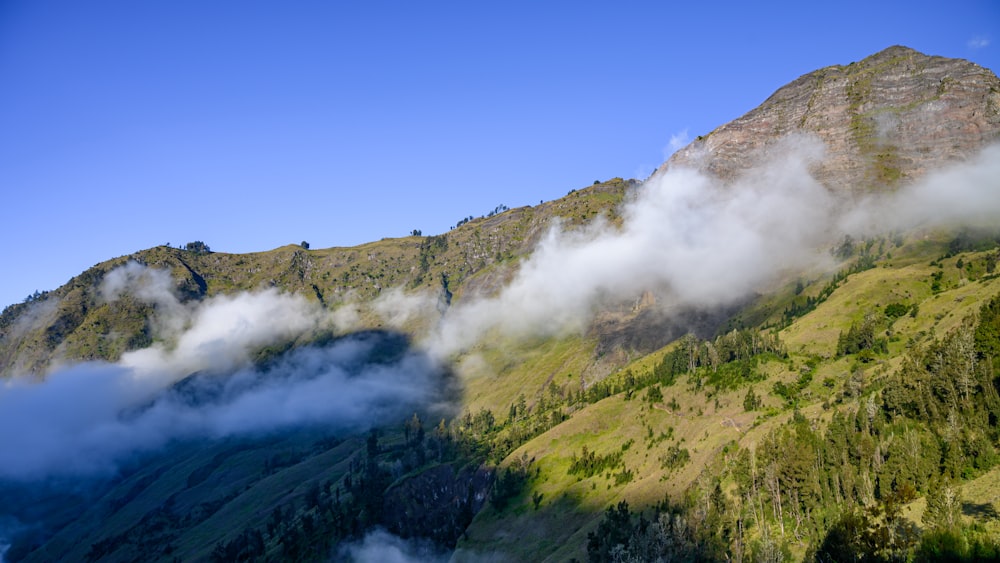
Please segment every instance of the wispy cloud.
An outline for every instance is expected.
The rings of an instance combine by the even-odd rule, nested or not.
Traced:
[[[668,159],[672,154],[687,145],[690,141],[688,129],[685,129],[679,132],[672,134],[669,140],[668,145],[664,150],[664,160]]]
[[[451,553],[440,549],[428,540],[414,539],[404,539],[377,528],[366,534],[362,540],[345,544],[339,547],[336,560],[347,560],[358,563],[443,563],[449,560]]]
[[[975,36],[967,41],[967,47],[973,50],[977,50],[985,48],[990,45],[991,41],[988,37],[982,36]]]

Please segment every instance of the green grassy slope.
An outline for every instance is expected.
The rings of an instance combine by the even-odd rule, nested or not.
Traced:
[[[650,508],[667,496],[677,502],[727,471],[734,462],[734,452],[760,448],[797,415],[819,429],[825,428],[834,412],[853,413],[865,397],[879,397],[879,388],[899,369],[905,355],[944,337],[1000,292],[1000,277],[987,273],[987,264],[996,259],[997,249],[949,255],[950,233],[925,234],[882,254],[872,268],[848,275],[825,300],[778,332],[788,356],[764,361],[756,366],[758,381],[727,389],[698,388],[692,379],[682,376],[673,385],[660,387],[662,399],[648,401],[649,387],[632,387],[592,404],[572,405],[570,418],[525,443],[510,454],[505,463],[516,465],[525,459],[532,461],[526,486],[503,511],[488,507],[475,518],[460,546],[459,557],[500,551],[515,560],[585,560],[588,533],[595,530],[606,508],[624,500],[635,508]],[[905,304],[908,312],[883,328],[887,349],[861,362],[856,355],[837,356],[838,338],[874,311],[882,315],[890,304]],[[621,452],[621,462],[588,477],[570,474],[570,465],[585,447],[600,456]],[[623,373],[648,373],[675,344],[623,367],[609,381],[620,380]],[[801,557],[810,541],[788,537],[785,548]],[[819,279],[802,289],[801,295],[817,294],[831,280]],[[748,411],[743,402],[752,387],[761,399],[760,407]],[[688,460],[674,468],[663,461],[682,448]],[[790,288],[787,296],[767,296],[762,303],[788,303],[795,298]],[[775,392],[778,382],[795,390],[793,401]],[[781,317],[781,311],[773,311],[766,325]],[[511,381],[526,379],[527,374],[511,374]],[[514,362],[529,372],[534,367]],[[632,478],[617,477],[628,470]]]

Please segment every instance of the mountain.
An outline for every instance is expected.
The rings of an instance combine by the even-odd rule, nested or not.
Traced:
[[[894,46],[855,64],[819,69],[781,88],[759,107],[678,150],[647,182],[617,179],[576,190],[558,200],[462,220],[449,233],[377,241],[354,248],[308,249],[296,245],[248,255],[210,252],[205,244],[147,249],[96,265],[59,288],[5,309],[0,322],[0,488],[0,540],[9,561],[284,560],[417,558],[464,561],[581,560],[928,560],[945,556],[986,559],[1000,553],[1000,273],[999,81],[988,69]]]
[[[1000,136],[1000,81],[991,71],[968,61],[929,56],[903,46],[893,46],[855,63],[825,67],[802,76],[778,90],[762,104],[741,117],[704,135],[674,154],[660,169],[693,164],[725,179],[733,179],[752,166],[777,141],[790,133],[810,133],[820,137],[827,152],[815,171],[815,177],[833,189],[859,191],[883,189],[916,179],[930,170],[967,157]]]

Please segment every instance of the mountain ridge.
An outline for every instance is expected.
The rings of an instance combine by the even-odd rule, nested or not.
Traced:
[[[138,320],[123,324],[110,321],[95,287],[106,272],[129,259],[171,270],[183,299],[200,299],[214,294],[276,286],[305,295],[330,308],[372,299],[388,288],[443,290],[461,299],[463,294],[491,295],[501,287],[557,219],[569,229],[587,224],[601,216],[617,222],[616,209],[639,184],[633,180],[616,179],[575,190],[558,200],[477,218],[438,236],[385,239],[356,247],[308,250],[291,244],[267,252],[244,254],[200,254],[160,246],[100,264],[33,302],[8,306],[0,317],[0,375],[42,371],[47,362],[99,359],[116,360],[122,352],[150,343],[149,327]],[[902,46],[893,46],[853,64],[829,66],[804,75],[779,89],[757,108],[697,139],[671,156],[654,174],[654,178],[672,168],[693,166],[725,181],[733,181],[789,135],[806,133],[818,136],[826,148],[825,157],[811,168],[814,176],[834,192],[848,191],[855,195],[911,183],[931,170],[953,161],[966,159],[1000,136],[1000,80],[988,70],[963,60],[931,57]],[[608,316],[595,330],[615,342],[630,333],[636,314]],[[663,344],[657,341],[640,347],[647,352]],[[46,314],[27,314],[29,307]]]
[[[269,251],[245,254],[203,253],[168,247],[155,247],[97,264],[58,288],[29,301],[7,307],[0,316],[0,376],[21,373],[42,373],[50,361],[117,360],[123,352],[151,342],[150,327],[140,318],[153,312],[148,304],[129,302],[134,311],[116,319],[98,290],[106,273],[131,261],[171,271],[176,290],[184,303],[234,291],[252,291],[275,287],[298,293],[329,308],[369,301],[393,287],[442,291],[445,278],[453,292],[487,294],[497,290],[518,260],[527,255],[555,219],[568,228],[585,223],[619,203],[634,181],[614,179],[579,189],[559,200],[476,218],[440,235],[383,239],[355,247],[307,249],[291,244]]]

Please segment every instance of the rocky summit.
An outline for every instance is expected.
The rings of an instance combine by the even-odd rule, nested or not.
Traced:
[[[779,89],[762,104],[741,117],[695,139],[692,143],[674,154],[658,171],[677,166],[693,166],[730,181],[752,166],[776,141],[792,133],[812,133],[824,142],[827,154],[813,174],[829,188],[854,192],[890,188],[950,162],[963,159],[1000,136],[1000,80],[993,72],[969,61],[926,55],[904,46],[893,46],[855,63],[827,67],[808,73]]]

